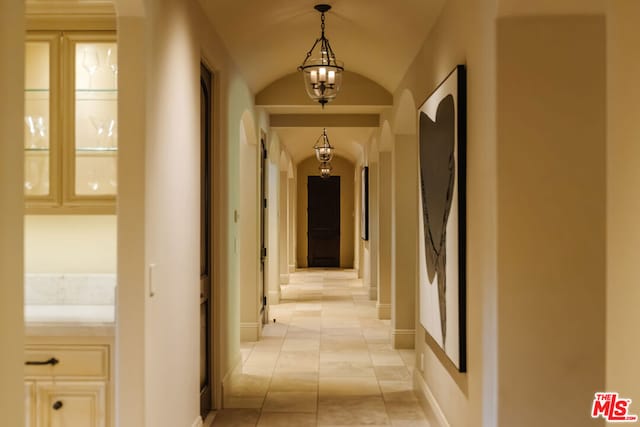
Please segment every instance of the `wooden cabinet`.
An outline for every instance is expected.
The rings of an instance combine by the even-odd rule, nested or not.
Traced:
[[[26,427],[111,427],[111,391],[110,344],[76,344],[89,338],[66,339],[50,340],[42,344],[28,343],[25,352],[25,397]]]
[[[106,383],[102,381],[67,381],[47,382],[39,381],[36,387],[37,427],[106,427]]]
[[[25,177],[24,186],[28,213],[114,213],[117,190],[117,46],[113,32],[45,31],[31,32],[27,35],[25,66],[25,116],[24,123]]]

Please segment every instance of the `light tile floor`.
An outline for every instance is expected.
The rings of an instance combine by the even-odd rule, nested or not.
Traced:
[[[225,394],[224,408],[216,414],[213,426],[290,426],[294,427],[365,426],[387,426],[420,427],[429,425],[412,389],[412,378],[415,355],[413,350],[395,350],[391,348],[389,320],[377,320],[375,301],[371,301],[353,271],[343,270],[307,270],[290,274],[290,284],[283,286],[281,304],[271,306],[269,324],[264,327],[262,340],[255,343],[241,343],[243,362],[233,374]]]

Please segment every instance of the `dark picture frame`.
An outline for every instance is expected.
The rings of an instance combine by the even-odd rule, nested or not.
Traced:
[[[361,171],[361,239],[367,241],[369,238],[369,170],[368,166],[364,166]]]
[[[419,251],[420,323],[460,372],[466,372],[466,199],[466,71],[465,65],[458,65],[438,86],[419,108],[419,162],[420,166],[419,183]]]

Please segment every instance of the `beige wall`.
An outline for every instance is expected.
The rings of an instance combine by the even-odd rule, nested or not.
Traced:
[[[404,88],[411,90],[417,107],[457,63],[468,65],[467,278],[468,373],[460,375],[426,337],[424,329],[417,324],[416,352],[419,360],[424,356],[424,371],[418,362],[416,384],[435,411],[435,418],[452,426],[541,425],[588,425],[590,420],[584,411],[591,403],[593,389],[603,387],[604,197],[604,58],[602,18],[553,17],[538,22],[539,27],[523,27],[523,22],[512,23],[508,32],[500,33],[500,56],[495,52],[497,4],[491,1],[468,2],[450,0],[396,93],[396,103]],[[574,396],[561,408],[544,406],[544,395],[556,387],[566,396]],[[553,224],[541,240],[536,220],[542,217]],[[501,109],[497,109],[497,88],[503,96]],[[541,34],[549,34],[550,40],[537,44]],[[544,407],[544,419],[532,412]],[[531,8],[522,5],[515,9],[531,13]],[[527,120],[537,121],[536,126],[526,127]],[[567,369],[567,360],[580,361]],[[575,69],[586,70],[576,78]]]
[[[118,226],[119,240],[118,351],[118,422],[121,427],[151,425],[160,427],[191,426],[199,417],[198,379],[199,375],[199,264],[199,68],[202,55],[214,73],[215,98],[214,113],[214,301],[218,301],[214,339],[221,350],[213,356],[220,367],[214,372],[216,399],[220,403],[221,382],[239,361],[240,317],[238,227],[233,213],[239,209],[239,133],[242,114],[247,110],[253,115],[253,98],[246,84],[238,74],[225,49],[196,1],[147,2],[144,17],[119,18],[119,118],[119,138],[126,147],[120,151]],[[147,268],[152,263],[156,265],[154,273],[155,297],[149,298]]]
[[[237,246],[234,250],[241,259],[247,260],[239,270],[240,292],[240,340],[245,341],[255,341],[259,338],[261,322],[259,318],[259,313],[262,302],[261,291],[260,287],[262,278],[259,268],[259,253],[260,249],[259,226],[260,210],[259,181],[259,174],[261,158],[261,150],[255,123],[250,113],[246,110],[242,117],[242,121],[239,125],[240,133],[238,166],[240,171],[239,180],[242,191],[239,197],[238,222],[239,226]]]
[[[539,426],[544,425],[582,426],[603,424],[602,420],[591,420],[587,413],[595,392],[605,388],[605,268],[606,186],[605,181],[606,133],[605,22],[602,16],[502,17],[498,24],[497,53],[498,99],[498,299],[499,425]],[[551,402],[546,395],[550,391],[564,397],[562,406]]]
[[[469,2],[465,0],[449,0],[445,5],[435,25],[395,94],[396,103],[401,103],[401,93],[407,88],[413,96],[413,118],[418,107],[457,64],[466,64],[468,72],[467,171],[468,196],[467,201],[467,278],[468,372],[460,375],[439,349],[430,346],[416,311],[416,335],[415,346],[418,363],[414,378],[418,394],[429,400],[436,424],[445,422],[452,426],[495,426],[497,401],[496,378],[497,363],[495,331],[496,325],[496,214],[495,57],[495,28],[496,2],[488,0]],[[384,175],[388,154],[381,155],[381,180]],[[380,205],[384,203],[384,185],[381,181]],[[407,127],[402,123],[394,123],[394,129]],[[381,264],[380,282],[382,287],[384,277]],[[407,117],[396,117],[395,121],[406,121]],[[422,357],[424,369],[419,368]],[[384,248],[381,244],[381,263]],[[385,218],[381,215],[381,228]]]
[[[116,273],[116,247],[117,225],[116,216],[112,215],[27,215],[25,219],[25,273]]]
[[[640,253],[640,199],[636,196],[640,183],[640,169],[637,162],[640,157],[640,121],[640,87],[637,83],[637,77],[640,73],[640,56],[633,53],[640,38],[640,27],[637,20],[640,15],[640,3],[634,0],[615,0],[608,2],[607,47],[608,122],[607,179],[607,316],[606,389],[619,392],[624,397],[633,399],[632,412],[637,415],[640,398],[640,368],[636,362],[640,351],[637,340],[630,337],[637,336],[637,330],[640,323],[640,294],[638,284],[640,280],[640,269],[636,254]]]
[[[23,154],[21,141],[23,136],[24,16],[24,3],[20,0],[10,0],[0,3],[0,49],[10,60],[3,61],[0,65],[0,91],[3,95],[0,104],[0,178],[0,198],[2,205],[0,212],[0,341],[0,417],[4,425],[17,426],[24,426],[23,362],[24,328],[17,326],[23,324],[23,212],[24,208],[23,193]]]
[[[340,221],[340,268],[353,268],[354,262],[354,165],[342,157],[334,156],[332,162],[332,176],[340,176]],[[308,225],[307,206],[308,202],[307,183],[309,176],[319,176],[317,159],[313,156],[301,162],[297,167],[297,266],[304,269],[307,265],[308,244],[307,237],[307,229]]]

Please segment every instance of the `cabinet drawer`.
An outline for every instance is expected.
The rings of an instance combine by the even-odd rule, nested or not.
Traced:
[[[31,345],[25,349],[25,361],[34,362],[43,362],[55,357],[59,362],[55,366],[49,365],[25,365],[25,377],[48,377],[65,378],[82,377],[86,379],[91,378],[109,378],[109,353],[108,346],[91,346],[71,345],[67,346]]]

